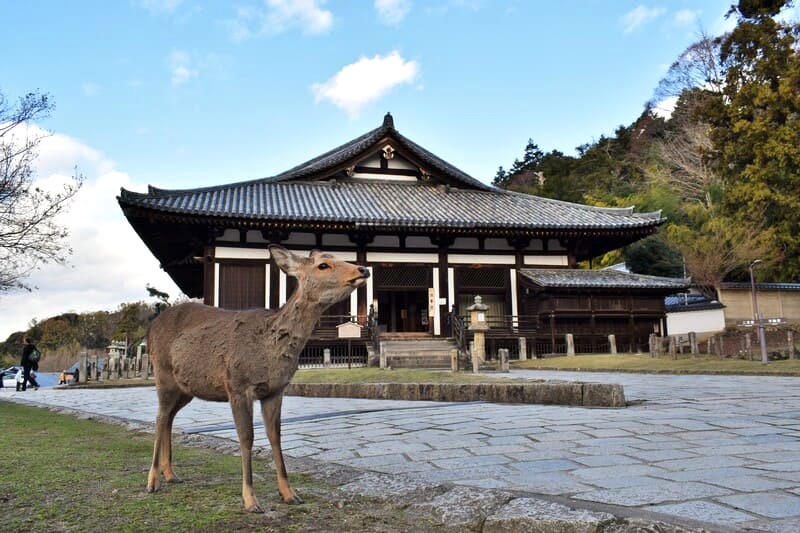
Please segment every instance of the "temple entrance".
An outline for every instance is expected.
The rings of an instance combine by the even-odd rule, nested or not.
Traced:
[[[383,332],[400,333],[426,333],[432,330],[432,324],[428,314],[428,291],[432,284],[432,271],[430,267],[392,264],[382,264],[375,267],[373,271],[375,276],[375,297],[377,304],[378,324]]]
[[[411,333],[415,332],[424,333],[429,331],[430,325],[430,320],[428,316],[428,295],[427,290],[403,290],[378,291],[378,322],[384,332]]]

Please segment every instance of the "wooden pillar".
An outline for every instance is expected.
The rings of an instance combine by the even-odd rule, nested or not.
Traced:
[[[270,270],[270,301],[267,306],[271,309],[277,309],[280,307],[279,300],[279,296],[280,270],[274,262],[271,259],[267,266]]]
[[[629,312],[629,319],[630,341],[630,353],[635,353],[638,351],[636,330],[635,325],[635,319],[633,303],[633,298],[630,293],[628,298]]]
[[[207,305],[213,305],[214,303],[215,278],[214,271],[214,246],[205,246],[204,249],[203,278],[203,303]]]
[[[440,302],[447,299],[451,289],[449,285],[448,264],[448,249],[453,243],[455,239],[452,235],[443,234],[430,236],[431,243],[438,247],[438,270],[436,283],[438,287],[437,301],[433,304],[437,306],[440,332],[441,337],[450,335],[450,329],[447,325],[447,318],[450,311],[448,307],[448,303],[441,304]]]
[[[366,283],[357,289],[357,315],[360,317],[366,317],[369,312],[369,307],[372,302],[367,302],[367,292]],[[361,244],[357,247],[356,256],[356,264],[362,266],[366,266],[366,258],[367,254],[366,249],[366,244]]]
[[[439,319],[441,336],[450,336],[449,328],[447,325],[447,320],[449,311],[447,303],[441,304],[444,299],[445,303],[450,290],[448,282],[448,254],[446,245],[439,248],[438,261],[438,301],[434,303],[438,306],[439,312]]]

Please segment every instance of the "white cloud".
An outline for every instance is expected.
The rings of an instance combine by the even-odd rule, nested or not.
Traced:
[[[325,0],[264,0],[262,5],[237,6],[235,18],[224,21],[234,40],[240,41],[265,35],[277,35],[296,28],[308,34],[321,34],[329,30],[333,23],[333,16],[332,12],[321,7]]]
[[[28,282],[39,289],[30,292],[0,293],[0,339],[4,339],[12,332],[26,329],[32,318],[42,319],[69,311],[113,310],[121,302],[144,300],[148,297],[144,286],[148,283],[176,297],[179,291],[125,219],[116,200],[121,186],[143,190],[144,186],[135,184],[128,175],[115,169],[113,162],[100,152],[73,138],[62,134],[54,134],[42,140],[37,161],[38,185],[45,187],[55,186],[73,174],[75,165],[87,179],[69,210],[59,221],[70,229],[70,245],[74,251],[67,266],[45,265],[34,273]]]
[[[171,14],[182,4],[183,0],[140,0],[139,5],[153,14]]]
[[[653,113],[657,116],[666,119],[670,119],[675,108],[677,104],[678,98],[677,96],[673,96],[665,99],[655,104],[653,108]]]
[[[622,18],[622,22],[624,27],[624,33],[628,34],[635,31],[664,14],[666,10],[662,8],[651,8],[641,5],[626,13]]]
[[[356,116],[365,105],[382,97],[398,85],[406,83],[412,83],[416,78],[420,67],[416,61],[407,61],[400,56],[399,52],[394,51],[385,56],[377,55],[371,58],[361,57],[355,62],[347,65],[325,82],[313,84],[311,88],[315,95],[315,102],[327,100],[336,106],[345,110],[351,117]]]
[[[410,10],[411,6],[411,0],[375,0],[374,5],[376,11],[381,22],[388,25],[398,25],[403,21]]]
[[[179,50],[173,50],[168,57],[168,64],[171,75],[171,83],[177,86],[185,83],[198,76],[199,72],[196,67],[196,62],[187,52]]]
[[[696,10],[682,9],[674,13],[673,19],[676,25],[683,27],[687,27],[694,26],[698,20],[699,16],[701,12]]]
[[[781,11],[775,18],[777,20],[786,23],[790,23],[792,22],[797,23],[800,19],[800,4],[795,5],[785,6]]]

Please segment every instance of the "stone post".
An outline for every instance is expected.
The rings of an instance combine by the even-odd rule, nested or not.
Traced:
[[[724,338],[720,336],[718,346],[718,355],[721,360],[724,356]]]
[[[136,361],[136,365],[134,368],[134,374],[138,372],[138,373],[142,373],[142,357],[145,352],[146,354],[146,349],[147,345],[146,340],[143,340],[137,347]]]
[[[609,334],[608,337],[609,345],[611,354],[618,354],[617,349],[616,338],[614,334]]]
[[[133,359],[125,357],[124,360],[124,365],[125,377],[126,379],[130,379],[131,375],[131,369],[133,361]]]
[[[330,368],[331,364],[331,350],[328,348],[324,348],[323,351],[323,365],[325,369]]]
[[[141,368],[141,376],[145,379],[149,378],[150,372],[150,361],[148,352],[142,355]]]
[[[510,369],[509,364],[509,349],[498,349],[499,365],[499,371],[508,373]]]
[[[385,343],[380,341],[379,346],[379,366],[382,370],[387,368],[387,359]]]
[[[649,351],[650,357],[655,357],[658,355],[657,352],[656,341],[657,337],[655,333],[651,333],[648,338],[649,342]]]
[[[519,361],[523,361],[528,359],[527,343],[527,339],[524,337],[518,337],[519,349]]]
[[[567,352],[566,356],[574,356],[575,354],[575,350],[573,334],[569,333],[564,337],[566,338]]]
[[[454,349],[453,348],[450,352],[451,371],[455,373],[459,371],[458,350]]]
[[[98,356],[93,354],[92,358],[92,362],[91,366],[92,370],[92,375],[88,378],[94,381],[98,381],[100,376],[99,377],[98,362]]]
[[[485,362],[486,357],[485,348],[485,333],[489,328],[486,319],[486,313],[488,306],[482,303],[482,296],[476,295],[474,299],[474,304],[466,309],[470,312],[470,322],[469,329],[474,332],[474,346],[472,351],[473,367],[476,357],[479,365]]]
[[[87,366],[88,356],[87,352],[80,352],[79,361],[79,378],[78,383],[86,383],[88,375],[88,371]]]
[[[690,353],[693,355],[698,355],[699,351],[696,332],[689,332]]]
[[[752,342],[750,333],[746,333],[744,336],[745,350],[746,355],[747,353],[747,358],[752,361],[753,357]]]
[[[789,359],[797,359],[797,353],[795,347],[794,332],[790,330],[787,333],[787,342],[789,353]]]
[[[669,353],[672,358],[673,359],[677,359],[676,339],[675,336],[671,335],[668,338],[668,345]]]

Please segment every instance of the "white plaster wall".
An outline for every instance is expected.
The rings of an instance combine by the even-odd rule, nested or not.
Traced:
[[[711,310],[672,312],[666,314],[667,324],[667,331],[669,335],[688,335],[689,332],[694,331],[698,336],[698,340],[702,340],[704,336],[724,330],[725,324],[724,309],[713,309]]]

